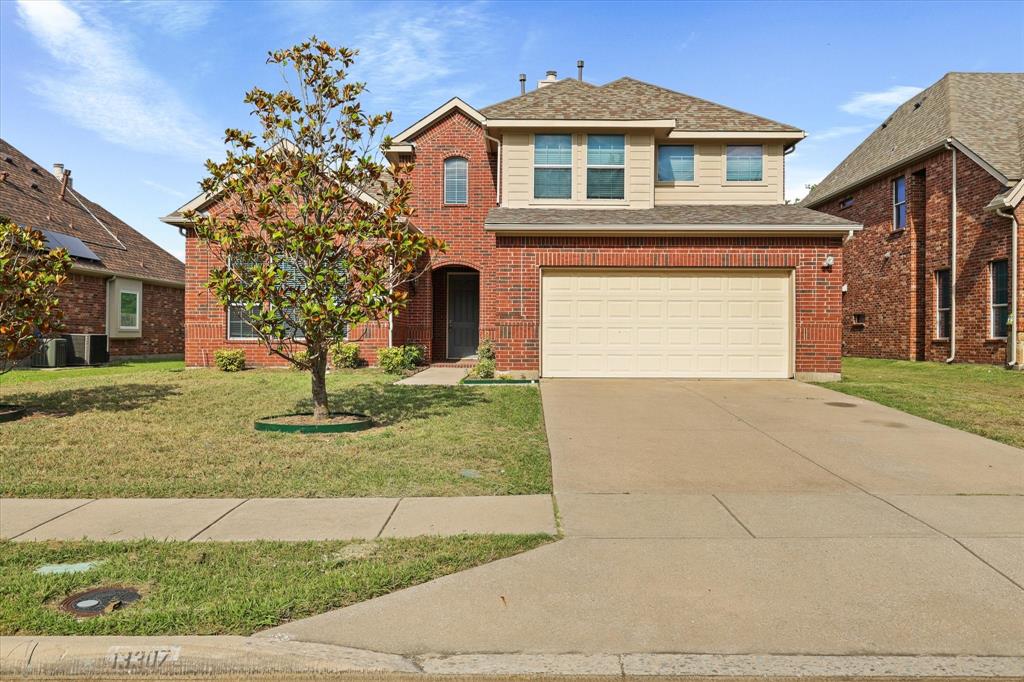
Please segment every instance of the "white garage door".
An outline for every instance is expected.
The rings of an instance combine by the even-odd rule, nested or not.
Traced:
[[[542,276],[542,375],[550,377],[691,377],[714,378],[785,378],[790,376],[790,280],[788,272],[740,271],[601,271],[545,270]]]

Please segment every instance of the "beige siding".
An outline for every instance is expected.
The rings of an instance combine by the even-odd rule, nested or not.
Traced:
[[[573,199],[568,201],[533,200],[533,162],[532,133],[511,131],[503,136],[502,204],[507,207],[552,206],[580,207],[649,208],[656,204],[725,203],[776,204],[783,202],[783,145],[776,143],[764,143],[764,175],[761,183],[725,183],[725,143],[695,142],[695,182],[675,185],[656,184],[655,159],[655,141],[650,134],[626,134],[626,199],[622,201],[586,201],[586,133],[573,134]],[[669,144],[688,144],[684,141],[672,140]],[[743,141],[737,143],[754,144],[758,142]]]
[[[725,178],[725,152],[727,144],[696,142],[695,147],[695,183],[671,185],[659,183],[655,185],[655,205],[663,205],[696,203],[724,203],[775,204],[782,203],[784,198],[783,155],[783,145],[775,143],[764,144],[763,182],[757,183],[726,183]],[[687,144],[687,142],[673,140],[668,144]],[[744,141],[740,144],[757,144]]]

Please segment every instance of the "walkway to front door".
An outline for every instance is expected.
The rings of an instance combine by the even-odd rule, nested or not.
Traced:
[[[447,358],[455,360],[466,358],[475,355],[479,341],[479,274],[475,272],[447,272],[447,302],[446,306],[447,328]]]

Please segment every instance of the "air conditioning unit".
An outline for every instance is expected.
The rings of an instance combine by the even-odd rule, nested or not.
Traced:
[[[68,365],[90,365],[103,364],[109,362],[109,356],[107,340],[107,336],[103,334],[65,334],[64,338],[68,344]]]
[[[55,338],[47,340],[40,344],[32,356],[30,364],[34,367],[65,367],[68,363],[68,353],[69,343],[63,338]]]

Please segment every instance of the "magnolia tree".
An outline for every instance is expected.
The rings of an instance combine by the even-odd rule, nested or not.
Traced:
[[[7,218],[0,217],[0,374],[7,372],[18,361],[32,354],[44,338],[60,330],[62,314],[56,290],[65,280],[72,261],[64,249],[49,250],[40,232],[16,225]]]
[[[351,326],[388,317],[406,305],[405,284],[422,274],[432,252],[445,247],[442,243],[417,231],[411,224],[409,167],[389,169],[379,157],[379,149],[391,141],[384,133],[392,114],[367,114],[359,103],[366,84],[347,80],[357,51],[313,39],[269,54],[268,63],[280,65],[286,86],[275,94],[256,87],[245,95],[262,130],[257,134],[236,129],[226,130],[227,156],[223,162],[206,161],[208,176],[200,185],[205,192],[221,197],[220,210],[188,215],[198,237],[210,246],[224,265],[211,271],[207,285],[223,305],[230,305],[250,325],[269,350],[310,373],[314,416],[319,419],[329,416],[325,380],[329,349]]]

